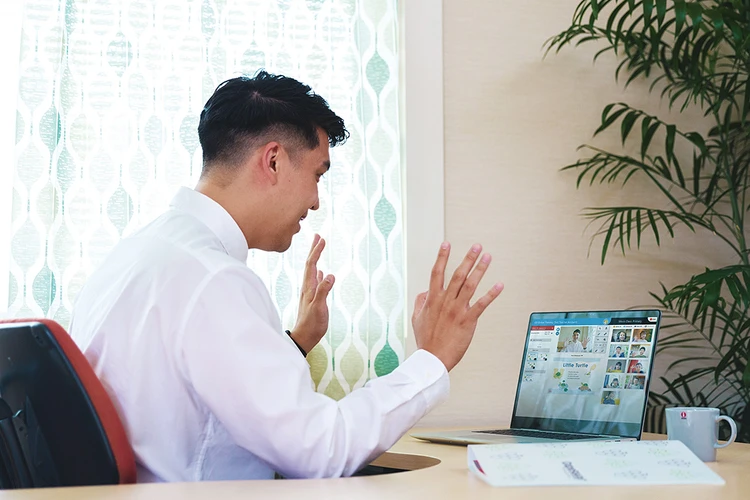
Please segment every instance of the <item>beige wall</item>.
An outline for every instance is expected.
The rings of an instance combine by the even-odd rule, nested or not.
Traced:
[[[636,179],[626,188],[601,186],[576,190],[574,173],[560,173],[559,168],[578,159],[577,146],[590,140],[605,104],[623,99],[668,117],[668,113],[641,83],[624,92],[614,81],[612,57],[592,65],[593,47],[570,48],[543,60],[542,42],[566,27],[579,0],[444,0],[445,205],[446,236],[460,254],[474,242],[481,242],[495,258],[485,282],[503,281],[507,289],[483,316],[471,347],[461,364],[452,373],[451,398],[422,421],[422,425],[505,425],[510,419],[529,312],[536,310],[565,310],[622,308],[649,303],[648,290],[656,290],[660,279],[670,286],[713,263],[726,262],[730,255],[704,235],[691,235],[623,257],[620,253],[600,266],[598,243],[587,257],[591,232],[579,212],[586,206],[625,203],[662,204],[646,181]],[[700,124],[700,115],[693,113],[673,118],[682,123]],[[615,147],[616,142],[610,136],[596,143]],[[663,366],[665,358],[656,361]]]

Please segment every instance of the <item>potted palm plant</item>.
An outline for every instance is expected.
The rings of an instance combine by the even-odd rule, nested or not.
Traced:
[[[681,226],[717,239],[734,253],[734,262],[720,269],[707,269],[679,285],[663,285],[651,295],[665,313],[660,350],[680,354],[661,377],[666,389],[650,398],[657,403],[721,407],[740,423],[740,440],[750,441],[750,265],[745,219],[750,209],[748,194],[750,187],[750,87],[747,80],[750,63],[750,3],[746,0],[715,1],[659,0],[583,0],[577,6],[570,27],[546,41],[547,52],[585,43],[600,44],[595,59],[610,51],[619,59],[615,76],[626,84],[645,78],[671,110],[700,109],[711,126],[708,132],[688,131],[622,101],[605,106],[595,135],[607,130],[615,131],[629,151],[610,151],[591,145],[582,146],[586,156],[563,169],[577,171],[577,184],[625,184],[634,176],[641,176],[663,195],[653,206],[615,206],[587,208],[583,214],[599,226],[593,238],[601,243],[601,263],[613,248],[624,253],[639,247],[644,238],[653,237],[657,244],[676,236],[675,227]]]

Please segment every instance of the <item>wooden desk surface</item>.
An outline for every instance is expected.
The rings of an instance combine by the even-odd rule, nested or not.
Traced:
[[[0,500],[13,499],[21,500],[48,499],[64,500],[111,499],[121,500],[146,499],[257,499],[314,498],[359,500],[364,499],[391,500],[404,498],[415,499],[489,499],[558,500],[592,498],[611,500],[624,499],[648,499],[659,496],[661,500],[674,498],[682,500],[727,499],[750,499],[750,444],[734,444],[719,450],[717,462],[708,465],[727,481],[725,486],[656,486],[493,488],[471,474],[466,467],[466,447],[426,443],[411,438],[407,435],[375,463],[410,468],[440,459],[440,464],[408,472],[374,476],[319,480],[285,480],[150,484],[119,486],[66,488],[0,491]],[[658,439],[664,436],[646,436]]]

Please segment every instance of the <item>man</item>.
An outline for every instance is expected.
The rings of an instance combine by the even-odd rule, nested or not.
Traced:
[[[615,349],[614,357],[626,357],[624,352],[622,352],[622,348],[619,346],[618,345]]]
[[[584,352],[586,347],[586,343],[580,343],[579,338],[581,333],[580,329],[575,329],[572,334],[572,339],[567,342],[562,352],[570,352],[577,353]]]
[[[450,247],[447,242],[440,247],[427,292],[418,295],[412,320],[418,350],[390,374],[376,379],[337,402],[315,391],[304,355],[316,345],[328,328],[329,314],[326,299],[335,281],[316,267],[326,242],[316,235],[306,264],[298,320],[287,336],[262,281],[245,264],[249,248],[280,252],[287,250],[308,212],[319,208],[317,183],[330,167],[329,147],[344,141],[348,134],[341,119],[310,88],[290,78],[259,72],[254,78],[237,78],[221,83],[204,107],[198,129],[203,155],[203,168],[196,190],[181,188],[166,212],[144,228],[120,242],[79,293],[70,331],[114,399],[137,457],[138,481],[174,481],[273,478],[276,471],[286,477],[330,477],[350,475],[387,449],[448,394],[448,372],[459,362],[469,345],[479,316],[503,289],[499,282],[472,304],[473,295],[492,258],[474,244],[445,287],[444,278]]]
[[[642,358],[646,357],[646,348],[643,346],[641,346],[638,350],[636,355],[635,353],[634,357],[636,357]]]

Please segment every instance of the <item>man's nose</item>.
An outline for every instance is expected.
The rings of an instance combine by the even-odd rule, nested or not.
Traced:
[[[320,205],[320,203],[319,198],[315,201],[314,205],[312,205],[310,209],[314,211],[319,209]]]

